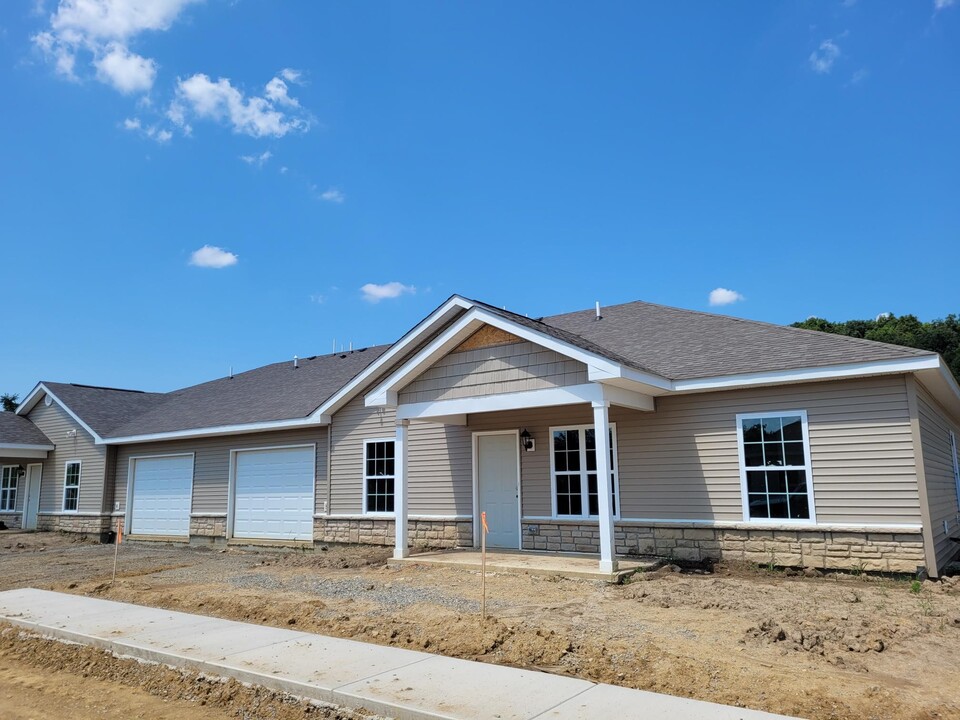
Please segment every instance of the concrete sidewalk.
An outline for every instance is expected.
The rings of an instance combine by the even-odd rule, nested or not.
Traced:
[[[86,597],[31,589],[0,592],[0,620],[55,638],[100,647],[116,654],[225,677],[299,696],[403,719],[440,718],[560,719],[564,720],[612,717],[651,720],[768,720],[782,716],[599,684],[556,675],[449,658],[421,652]]]

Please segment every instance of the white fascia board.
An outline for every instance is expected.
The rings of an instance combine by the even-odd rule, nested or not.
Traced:
[[[301,429],[324,426],[329,424],[329,417],[320,415],[320,419],[305,418],[202,428],[120,437],[110,437],[97,441],[97,444],[114,445],[151,442],[175,439],[186,439],[216,436],[244,434],[276,430],[291,429]]]
[[[413,345],[438,322],[443,322],[452,311],[474,307],[471,302],[455,294],[445,303],[417,325],[375,361],[339,390],[318,408],[314,412],[311,417],[321,416],[330,417],[353,397],[356,392],[368,381]]]
[[[42,383],[38,383],[22,402],[20,403],[15,411],[15,414],[25,416],[39,401],[41,393],[48,392]]]
[[[17,414],[21,414],[20,409],[29,405],[28,409],[23,412],[27,413],[39,400],[40,393],[42,392],[48,395],[79,425],[94,438],[96,444],[103,444],[102,438],[85,422],[42,383],[38,383],[37,387],[33,391],[17,410]]]
[[[475,329],[483,325],[488,325],[510,333],[522,339],[557,352],[587,365],[590,380],[598,380],[622,377],[626,369],[614,361],[521,325],[479,307],[473,307],[436,338],[400,367],[367,395],[364,402],[368,406],[380,406],[396,404],[396,398],[391,395],[417,376],[440,358],[452,350]],[[669,384],[665,379],[659,378],[659,382]]]
[[[46,459],[48,456],[48,452],[54,450],[54,446],[47,446],[19,444],[0,444],[0,457],[11,458],[40,459]]]
[[[572,386],[501,394],[478,397],[461,398],[422,403],[402,404],[397,409],[397,419],[419,420],[437,418],[445,416],[553,406],[600,402],[604,400],[603,387],[595,382]]]
[[[603,399],[613,405],[643,411],[647,411],[651,412],[655,410],[655,402],[653,397],[642,393],[615,386],[601,385]]]
[[[698,392],[712,390],[733,389],[761,385],[774,385],[812,381],[848,378],[880,374],[890,374],[914,372],[940,368],[940,361],[938,356],[912,358],[807,368],[801,368],[778,371],[762,372],[674,381],[671,388],[675,392]]]

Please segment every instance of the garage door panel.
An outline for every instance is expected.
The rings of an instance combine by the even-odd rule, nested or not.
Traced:
[[[143,535],[188,536],[193,474],[193,456],[178,456],[157,458],[141,458],[134,460],[130,533]]]
[[[313,540],[313,524],[315,469],[313,448],[286,448],[282,449],[237,452],[236,458],[233,536],[240,538],[294,540]]]

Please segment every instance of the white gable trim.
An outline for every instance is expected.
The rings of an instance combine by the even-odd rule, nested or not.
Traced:
[[[366,406],[396,406],[398,391],[443,357],[452,351],[483,325],[489,325],[581,362],[588,366],[588,379],[595,382],[620,378],[628,379],[660,389],[669,389],[670,383],[664,378],[639,372],[623,366],[613,360],[528,328],[480,307],[475,306],[395,371],[365,396]]]
[[[94,438],[96,444],[103,444],[103,439],[85,422],[41,382],[37,386],[17,409],[16,413],[25,416],[39,401],[41,392],[47,394],[79,425]]]
[[[364,385],[408,350],[433,326],[448,319],[453,312],[474,307],[473,303],[455,294],[436,310],[414,327],[377,359],[315,410],[311,417],[330,417],[363,389]]]
[[[301,429],[321,427],[329,425],[329,417],[323,416],[317,419],[304,418],[254,423],[240,424],[154,433],[120,437],[109,437],[103,440],[98,440],[96,444],[107,444],[114,445],[151,442],[164,440],[200,438],[204,437],[242,434],[289,429]]]

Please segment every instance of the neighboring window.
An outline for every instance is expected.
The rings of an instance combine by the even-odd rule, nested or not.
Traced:
[[[15,508],[19,469],[17,466],[4,466],[0,478],[0,511],[13,511]]]
[[[955,481],[957,494],[958,508],[960,508],[960,458],[958,458],[958,450],[956,437],[952,430],[950,433],[950,437],[952,453],[953,467]]]
[[[63,511],[76,511],[78,507],[79,491],[81,471],[81,463],[77,461],[66,463],[65,473]]]
[[[599,500],[596,467],[596,440],[594,427],[557,428],[551,430],[553,443],[552,460],[553,489],[557,516],[594,517],[599,516]],[[611,426],[610,437],[611,494],[614,515],[618,514],[617,499],[617,473],[615,431]]]
[[[368,440],[365,444],[365,463],[364,476],[365,498],[365,510],[369,513],[394,513],[395,445],[394,440]]]
[[[741,456],[741,474],[743,490],[747,499],[745,510],[749,519],[812,520],[813,516],[810,464],[805,412],[798,411],[785,413],[737,415]]]

